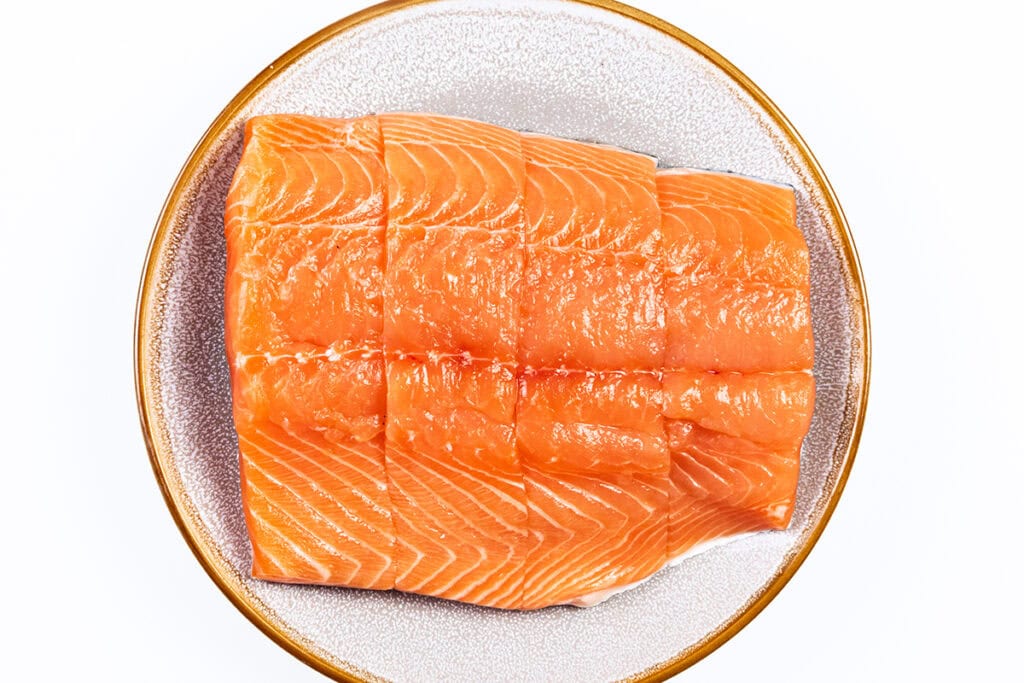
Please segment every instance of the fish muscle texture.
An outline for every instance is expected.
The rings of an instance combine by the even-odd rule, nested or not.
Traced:
[[[233,409],[240,450],[243,499],[253,551],[253,575],[273,580],[384,589],[394,588],[394,529],[384,459],[386,400],[383,351],[381,340],[385,224],[383,147],[376,119],[333,120],[302,116],[255,117],[247,124],[245,149],[228,196],[225,223],[228,253],[224,325],[234,394]]]
[[[708,541],[787,527],[795,513],[801,445],[811,425],[815,395],[808,250],[796,222],[796,194],[786,186],[731,174],[689,169],[659,169],[653,157],[615,147],[517,131],[459,117],[399,112],[343,119],[288,114],[256,116],[245,125],[243,152],[226,200],[225,338],[239,451],[243,510],[252,546],[252,575],[264,580],[410,592],[497,608],[532,610],[558,604],[592,605],[639,582]]]
[[[703,541],[754,531],[785,528],[792,517],[799,475],[799,448],[810,425],[814,397],[813,342],[810,320],[809,263],[806,245],[796,226],[796,198],[792,189],[731,174],[674,169],[659,172],[657,178],[665,253],[666,350],[663,377],[663,401],[671,460],[668,556],[680,556]]]

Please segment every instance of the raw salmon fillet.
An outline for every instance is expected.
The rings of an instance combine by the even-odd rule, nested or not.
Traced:
[[[435,116],[388,114],[380,116],[388,178],[388,263],[384,293],[384,338],[388,359],[388,405],[386,462],[396,527],[397,589],[496,607],[513,608],[521,604],[526,538],[526,498],[522,465],[514,442],[515,368],[521,290],[524,171],[520,140],[517,133],[486,123]]]
[[[734,534],[787,527],[792,514],[798,480],[800,445],[809,427],[813,406],[813,342],[810,325],[808,252],[796,225],[795,197],[791,189],[730,174],[673,169],[659,172],[657,178],[665,252],[666,352],[663,379],[663,406],[671,456],[669,535],[669,556],[679,556],[703,541]]]
[[[379,359],[338,362],[322,359],[303,360],[287,357],[269,361],[261,356],[250,356],[235,367],[235,417],[239,440],[244,503],[253,545],[253,575],[265,579],[345,585],[366,588],[391,588],[394,584],[392,554],[393,537],[391,514],[383,468],[384,440],[383,364]]]
[[[405,591],[504,609],[536,609],[557,604],[591,605],[638,583],[706,542],[789,525],[796,497],[801,443],[810,426],[814,396],[808,250],[796,223],[794,192],[786,187],[731,174],[657,167],[653,158],[618,148],[510,130],[483,122],[431,114],[388,113],[344,120],[290,115],[258,116],[246,124],[244,149],[226,203],[225,333],[240,454],[242,500],[253,551],[252,574],[265,580]]]
[[[522,136],[526,173],[525,277],[519,359],[523,368],[517,417],[517,438],[523,458],[531,533],[522,608],[527,609],[581,600],[647,577],[666,562],[669,459],[659,406],[660,387],[656,373],[663,363],[665,340],[661,274],[661,234],[654,159],[615,148],[537,135]]]
[[[394,587],[392,511],[384,463],[386,400],[382,329],[386,181],[380,132],[375,117],[336,121],[302,116],[265,116],[248,121],[244,151],[228,196],[225,219],[228,259],[225,307],[225,333],[232,378],[234,418],[239,441],[243,502],[253,550],[252,575],[264,579],[385,589]]]

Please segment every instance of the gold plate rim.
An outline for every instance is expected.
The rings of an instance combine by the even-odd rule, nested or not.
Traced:
[[[174,490],[164,469],[164,459],[154,440],[152,426],[155,420],[154,393],[144,334],[149,325],[148,308],[156,290],[157,264],[170,232],[175,208],[180,203],[185,186],[235,113],[249,102],[276,75],[321,44],[361,24],[390,13],[438,0],[388,0],[350,15],[314,33],[291,48],[248,83],[219,114],[196,145],[178,175],[162,207],[147,250],[136,303],[134,334],[134,371],[137,407],[144,439],[155,478],[174,521],[199,563],[230,602],[267,636],[305,664],[335,680],[359,682],[365,680],[357,670],[341,668],[278,627],[245,596],[239,594],[218,570],[214,559],[183,514],[177,499],[181,492]],[[818,520],[799,549],[791,555],[783,569],[741,611],[699,643],[651,669],[639,673],[630,680],[649,682],[665,680],[698,662],[725,643],[757,616],[778,594],[803,563],[827,525],[842,494],[860,443],[869,392],[871,361],[871,342],[869,310],[861,263],[844,213],[827,177],[805,141],[785,115],[757,85],[727,59],[690,34],[653,15],[614,0],[564,0],[601,9],[633,19],[680,42],[717,66],[764,110],[802,156],[838,230],[845,264],[848,268],[849,297],[860,315],[853,364],[861,365],[860,383],[851,383],[851,390],[859,393],[849,441],[833,490]],[[858,342],[862,358],[855,356]]]

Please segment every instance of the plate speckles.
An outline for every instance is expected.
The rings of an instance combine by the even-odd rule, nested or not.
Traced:
[[[702,657],[770,598],[808,550],[834,504],[856,447],[867,389],[868,345],[866,310],[859,270],[846,226],[821,173],[775,109],[722,60],[685,34],[666,32],[629,15],[630,9],[551,0],[513,2],[441,0],[394,4],[339,23],[299,46],[253,83],[222,114],[187,165],[158,224],[140,297],[137,357],[139,400],[155,468],[182,530],[214,578],[243,611],[307,661],[334,675],[399,680],[609,680],[667,673]],[[798,222],[808,241],[812,262],[812,302],[818,390],[813,423],[804,445],[797,505],[790,530],[754,535],[711,550],[664,571],[637,588],[589,610],[561,607],[528,613],[510,613],[409,595],[263,583],[248,577],[250,551],[241,512],[236,438],[231,420],[227,365],[223,349],[224,199],[240,150],[242,123],[251,115],[281,111],[345,117],[387,110],[418,110],[465,116],[514,128],[613,144],[654,155],[664,164],[729,170],[792,184],[798,192]]]

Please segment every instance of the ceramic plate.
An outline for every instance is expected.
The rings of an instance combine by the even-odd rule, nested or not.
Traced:
[[[608,2],[456,0],[412,1],[382,4],[336,23],[298,45],[257,77],[226,108],[200,142],[173,187],[154,234],[140,292],[136,353],[139,406],[154,468],[171,511],[200,562],[238,608],[278,643],[321,671],[339,679],[480,681],[660,679],[686,667],[732,636],[776,595],[820,535],[847,477],[861,426],[868,380],[867,313],[861,277],[850,235],[831,188],[809,151],[785,118],[758,88],[720,56],[684,32],[629,7]],[[663,571],[638,588],[590,609],[559,607],[528,613],[505,612],[411,595],[265,583],[249,578],[250,551],[241,509],[236,436],[232,425],[222,317],[225,258],[222,212],[229,181],[240,154],[244,119],[259,113],[296,112],[330,116],[353,116],[388,110],[431,111],[474,118],[517,129],[608,143],[655,155],[665,165],[728,170],[788,183],[797,188],[799,224],[810,246],[817,396],[813,422],[803,447],[797,505],[790,530],[758,534],[713,549]]]

